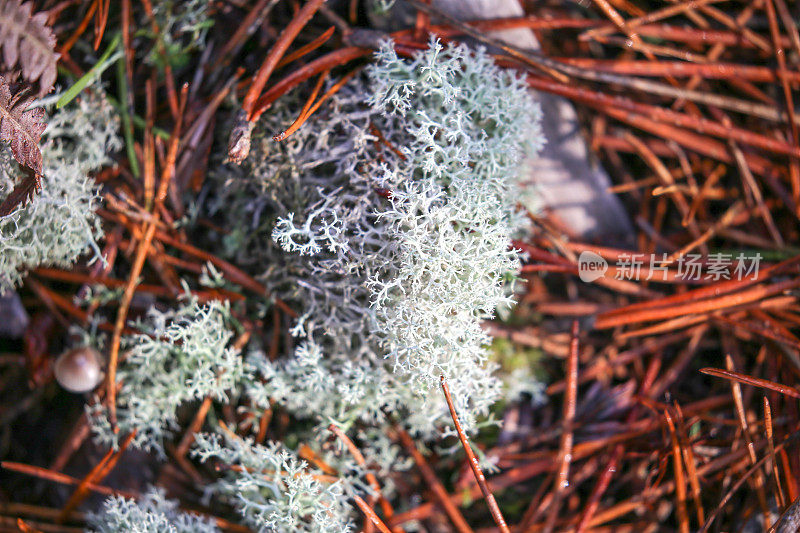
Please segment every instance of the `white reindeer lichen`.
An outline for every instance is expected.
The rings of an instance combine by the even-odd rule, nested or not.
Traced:
[[[277,443],[271,443],[265,446],[255,445],[250,441],[230,437],[223,446],[218,435],[199,434],[194,452],[202,461],[216,459],[232,468],[211,489],[226,498],[240,511],[246,524],[262,532],[330,533],[335,532],[345,533],[352,530],[350,519],[351,509],[343,495],[343,483],[317,480],[321,472],[311,468],[293,453]]]
[[[484,51],[473,52],[463,45],[443,47],[435,40],[412,60],[399,59],[390,43],[383,44],[365,78],[349,83],[299,131],[278,146],[266,136],[280,130],[292,114],[278,105],[259,123],[250,156],[241,169],[225,167],[218,172],[227,182],[215,201],[232,229],[225,243],[239,263],[261,272],[273,293],[304,307],[292,333],[306,339],[289,360],[275,363],[256,353],[252,358],[260,378],[250,386],[250,396],[264,408],[272,398],[298,414],[349,427],[356,421],[381,424],[387,412],[402,413],[401,420],[415,433],[431,436],[448,411],[438,391],[431,391],[442,374],[448,379],[462,420],[471,430],[502,392],[487,354],[488,337],[479,324],[511,301],[511,286],[520,261],[510,239],[525,229],[525,215],[518,207],[525,193],[520,184],[525,157],[536,153],[543,141],[539,126],[540,110],[518,75],[498,68]],[[281,254],[264,236],[271,227],[274,241],[287,253]]]
[[[210,519],[191,513],[186,513],[179,511],[177,502],[166,499],[164,490],[155,488],[151,488],[136,501],[119,496],[113,496],[105,501],[100,512],[89,517],[89,533],[217,533],[221,531]]]
[[[121,437],[136,429],[132,445],[163,454],[163,441],[177,426],[177,410],[180,405],[191,400],[201,400],[207,396],[224,401],[228,400],[228,393],[243,377],[244,368],[240,353],[229,345],[233,334],[227,325],[230,315],[227,303],[213,301],[203,306],[191,301],[175,311],[161,313],[153,308],[149,313],[147,322],[139,325],[145,333],[126,338],[125,345],[127,356],[119,368],[117,378],[122,385],[117,398],[118,425]],[[103,402],[98,402],[89,408],[93,428],[100,442],[116,444],[118,435],[113,432]]]

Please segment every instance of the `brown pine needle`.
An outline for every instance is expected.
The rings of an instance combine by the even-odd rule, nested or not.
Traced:
[[[210,396],[206,396],[197,411],[192,421],[175,450],[174,455],[181,457],[185,456],[195,439],[195,434],[200,431],[213,402],[213,398]]]
[[[341,89],[345,83],[354,77],[361,69],[357,68],[347,74],[339,81],[328,89],[312,106],[309,105],[318,91],[317,87],[300,115],[290,127],[285,131],[273,137],[274,141],[282,141],[295,132],[316,112],[323,103]]]
[[[492,493],[488,487],[485,477],[480,466],[479,461],[470,447],[467,436],[462,427],[459,420],[454,406],[449,388],[444,376],[440,376],[440,381],[446,400],[460,440],[467,456],[469,464],[486,501],[495,522],[502,533],[510,533],[510,531]]]
[[[572,324],[570,352],[567,359],[566,380],[566,386],[563,403],[562,422],[563,430],[561,436],[558,454],[559,467],[554,480],[553,499],[551,503],[544,531],[548,532],[553,530],[561,503],[563,493],[569,485],[569,470],[573,455],[574,429],[577,401],[578,372],[579,358],[578,321],[574,320]]]
[[[367,466],[364,457],[349,437],[335,424],[331,424],[328,429],[335,434],[338,439],[342,441],[358,465],[365,469],[367,481],[377,496],[383,512],[387,520],[391,521],[394,511],[386,498],[382,495],[380,485],[374,473],[366,469]],[[392,528],[392,533],[398,533],[402,532],[402,528],[396,527]]]
[[[671,438],[673,463],[675,478],[677,507],[677,516],[681,533],[688,533],[690,529],[686,502],[687,498],[687,494],[683,468],[681,447],[678,440],[674,423],[668,411],[664,411],[664,416],[668,426]]]
[[[116,416],[116,376],[121,338],[129,307],[135,292],[136,286],[156,230],[160,212],[158,207],[162,205],[166,197],[169,184],[175,173],[175,166],[188,90],[188,85],[184,85],[182,89],[178,116],[169,145],[167,163],[162,172],[161,179],[155,200],[155,207],[152,220],[146,224],[143,238],[140,242],[123,296],[121,300],[114,326],[110,350],[107,381],[107,399],[109,410],[109,417],[113,430],[118,431]]]
[[[368,520],[369,520],[383,533],[393,533],[386,525],[375,513],[364,500],[357,495],[354,495],[353,498],[359,508]]]
[[[77,508],[84,500],[87,496],[90,489],[90,485],[95,485],[104,479],[117,463],[126,449],[130,444],[137,433],[133,430],[120,444],[118,450],[110,449],[100,461],[80,482],[74,493],[70,497],[62,509],[58,519],[59,524],[68,520],[73,510]]]
[[[256,102],[252,113],[251,122],[257,121],[261,114],[268,110],[276,100],[287,93],[298,85],[316,74],[372,53],[370,49],[358,47],[346,47],[333,51],[306,64],[286,76],[266,91]]]
[[[744,439],[751,465],[757,464],[757,456],[751,433],[742,395],[740,383],[735,380],[731,380],[730,383],[739,425]],[[769,527],[769,518],[770,514],[765,492],[762,473],[759,469],[753,476],[753,482],[763,516],[765,529]],[[733,372],[734,368],[733,360],[730,354],[726,354],[725,360],[728,371]]]
[[[95,0],[90,5],[86,13],[73,34],[70,37],[59,49],[59,53],[62,55],[67,55],[71,49],[85,31],[89,24],[98,6],[100,0]]]
[[[749,468],[731,487],[725,494],[714,511],[700,530],[699,533],[704,533],[708,531],[710,527],[725,507],[735,492],[739,490],[742,486],[753,474],[759,470],[769,457],[768,455],[762,458],[754,465]],[[782,450],[797,439],[798,434],[796,433],[775,447],[776,452]]]
[[[335,27],[332,25],[329,29],[309,43],[303,46],[297,50],[287,55],[280,61],[276,67],[276,69],[286,65],[306,55],[312,51],[318,48],[328,41],[335,31]]]
[[[67,485],[80,485],[83,480],[55,471],[41,467],[8,461],[0,462],[0,467],[25,474]],[[103,485],[99,485],[95,483],[90,482],[86,484],[86,488],[97,493],[107,495],[121,495],[128,498],[134,498],[135,494],[129,491],[117,490]]]
[[[273,136],[273,140],[278,141],[282,141],[298,129],[300,124],[304,122],[305,118],[313,104],[324,82],[328,77],[330,70],[325,70],[319,77],[311,93],[303,107],[298,117],[290,126],[287,130]]]
[[[31,526],[24,521],[20,518],[17,518],[17,525],[20,531],[24,533],[43,533],[42,531]]]
[[[776,455],[773,434],[773,426],[771,409],[769,399],[764,395],[763,402],[763,407],[765,423],[765,432],[768,443],[768,447],[776,491],[776,498],[779,509],[783,510],[786,506],[786,501],[780,481],[780,477],[779,468]]]
[[[713,368],[702,368],[700,372],[709,375],[726,379],[737,381],[745,384],[768,389],[795,398],[800,398],[800,391],[793,387],[786,385],[736,372]]]
[[[686,431],[685,422],[682,411],[677,402],[674,402],[674,406],[676,415],[676,426],[678,438],[682,449],[684,462],[688,479],[696,509],[698,524],[705,523],[705,513],[702,501],[702,497],[700,481],[697,474],[697,468],[695,455],[692,448],[692,445]]]
[[[255,105],[269,78],[288,48],[302,29],[310,20],[325,0],[309,0],[286,27],[267,55],[255,76],[243,102],[242,108],[250,121],[255,120],[252,115]]]
[[[96,13],[95,26],[95,35],[93,43],[93,49],[97,51],[102,40],[107,24],[110,7],[110,0],[98,0],[99,8]]]
[[[401,428],[397,427],[396,431],[401,443],[411,456],[417,466],[425,481],[428,485],[437,501],[444,510],[459,533],[472,533],[472,530],[466,521],[463,515],[453,502],[443,485],[414,443],[406,431]]]

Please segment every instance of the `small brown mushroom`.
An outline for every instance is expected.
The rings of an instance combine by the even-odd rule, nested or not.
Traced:
[[[79,393],[91,391],[99,384],[103,377],[103,373],[100,354],[93,348],[85,346],[81,346],[65,352],[57,358],[54,368],[55,378],[62,387],[72,392]]]

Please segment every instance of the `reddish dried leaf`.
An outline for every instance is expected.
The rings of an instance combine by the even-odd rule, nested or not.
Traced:
[[[28,96],[26,88],[21,90],[12,95],[10,87],[4,78],[0,75],[0,140],[10,142],[12,152],[16,160],[22,165],[33,170],[36,174],[40,175],[42,171],[42,155],[38,144],[42,134],[46,127],[44,110],[40,108],[29,110],[27,108],[32,99]]]
[[[46,24],[48,14],[44,12],[32,14],[33,2],[22,4],[22,0],[0,0],[0,45],[2,49],[5,66],[10,69],[16,64],[20,66],[25,79],[31,82],[39,81],[39,94],[43,95],[50,91],[56,79],[57,72],[56,67],[58,56],[55,52],[56,39],[51,29]]]
[[[40,175],[29,169],[26,169],[26,175],[22,182],[18,184],[0,205],[0,217],[4,217],[10,214],[19,206],[23,206],[33,199],[33,196],[40,191],[41,187],[39,176]]]

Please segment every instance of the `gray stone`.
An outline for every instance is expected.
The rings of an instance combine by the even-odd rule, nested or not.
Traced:
[[[12,290],[7,293],[0,295],[0,337],[13,338],[18,338],[22,336],[30,321],[29,317],[23,306],[18,294]]]

